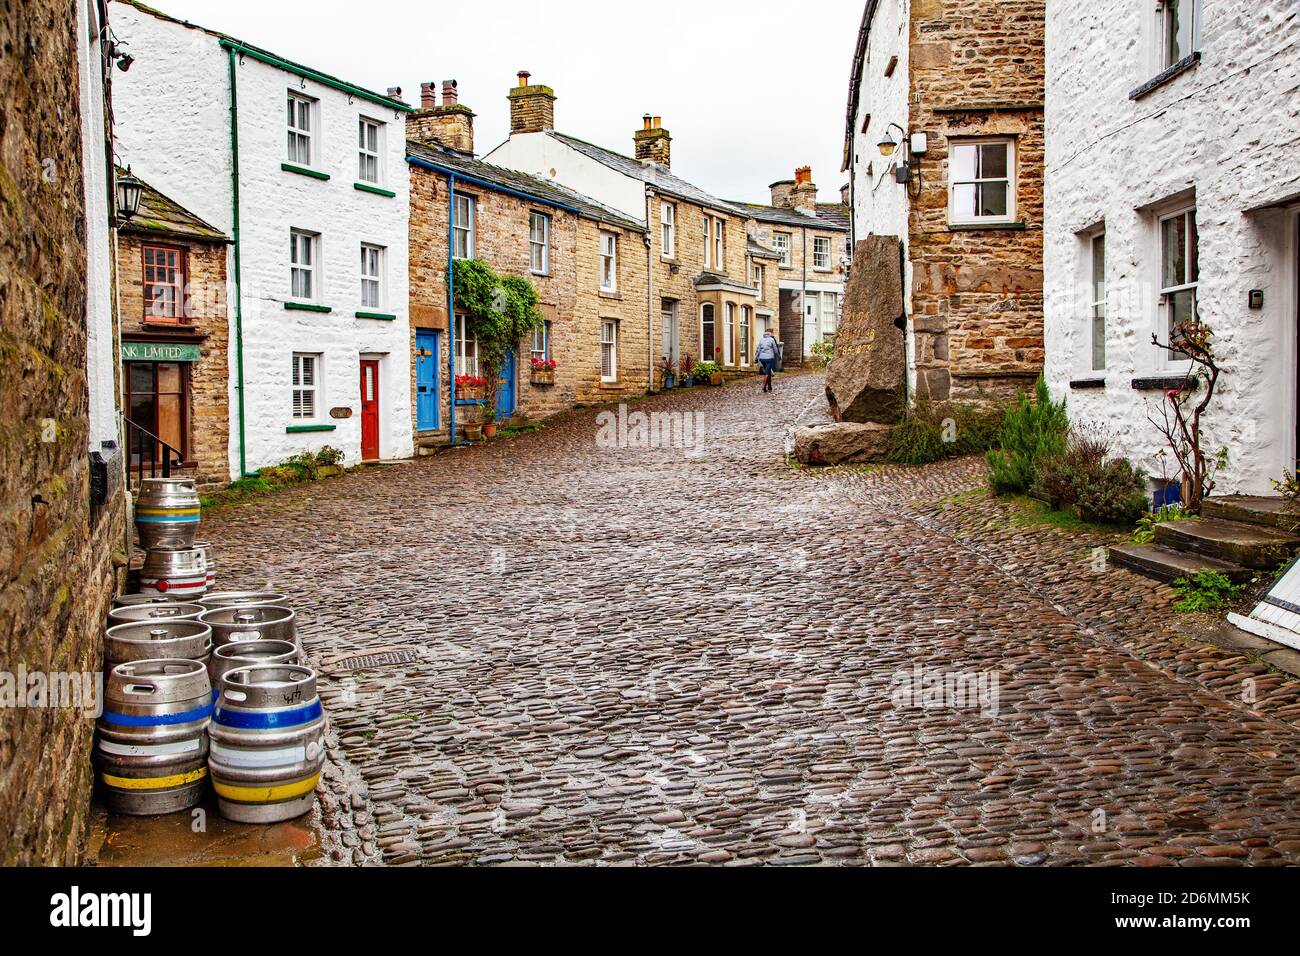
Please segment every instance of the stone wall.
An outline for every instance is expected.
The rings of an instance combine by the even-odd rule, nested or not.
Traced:
[[[576,379],[577,401],[583,404],[596,404],[644,394],[649,386],[646,251],[642,232],[622,230],[582,218],[577,223],[574,363]],[[613,232],[618,238],[618,288],[616,293],[600,292],[600,235],[602,231]],[[605,318],[618,321],[617,382],[601,382],[601,323]],[[657,361],[661,343],[655,340],[654,351]],[[658,328],[658,308],[654,317]]]
[[[200,346],[200,360],[190,364],[189,459],[181,474],[191,475],[204,487],[223,485],[233,478],[229,468],[230,410],[228,395],[230,373],[229,324],[226,305],[227,249],[225,243],[202,242],[122,232],[118,246],[118,289],[123,339],[192,342]],[[142,245],[154,242],[186,249],[186,298],[190,314],[185,324],[145,322]]]
[[[1043,194],[1044,0],[1009,0],[994,5],[971,0],[912,0],[910,30],[910,130],[927,132],[929,152],[921,158],[921,192],[910,203],[911,310],[918,398],[976,400],[1007,397],[1037,376],[1043,365],[1042,240]],[[1010,135],[1016,141],[1016,223],[1010,228],[952,229],[948,220],[948,157],[952,138]]]
[[[91,434],[85,236],[98,234],[88,224],[83,156],[104,175],[103,129],[80,130],[79,79],[100,96],[97,75],[79,77],[79,51],[91,51],[84,6],[60,0],[23,0],[0,13],[4,63],[0,77],[0,319],[0,405],[5,411],[0,441],[0,664],[3,671],[90,672],[100,668],[102,624],[124,560],[124,510],[120,474],[107,506],[91,507],[89,480]],[[0,865],[77,864],[81,859],[91,787],[90,746],[95,723],[75,709],[3,707],[0,717]],[[107,196],[98,193],[90,215],[108,221]]]

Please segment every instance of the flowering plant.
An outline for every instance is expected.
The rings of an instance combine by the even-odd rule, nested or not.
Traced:
[[[484,388],[487,384],[487,379],[481,376],[463,375],[458,375],[455,379],[456,388]]]
[[[531,360],[531,366],[533,370],[540,371],[554,371],[558,365],[554,359],[541,359],[534,356]]]

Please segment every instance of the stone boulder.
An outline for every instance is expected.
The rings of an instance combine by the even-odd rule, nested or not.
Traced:
[[[836,422],[795,428],[794,434],[794,457],[805,465],[834,465],[866,463],[882,459],[888,449],[893,427],[884,424]]]
[[[900,421],[906,402],[905,379],[906,374],[901,245],[898,237],[870,236],[857,243],[835,342],[835,354],[826,374],[826,395],[832,417],[841,422],[890,424]]]

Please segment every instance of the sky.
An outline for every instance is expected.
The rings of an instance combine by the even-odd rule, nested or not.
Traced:
[[[840,171],[849,71],[864,0],[711,0],[662,0],[646,5],[597,0],[489,0],[420,3],[404,0],[148,0],[161,11],[230,34],[285,57],[377,91],[400,85],[405,101],[418,105],[420,81],[458,80],[461,102],[475,110],[475,150],[482,156],[509,136],[508,92],[521,69],[556,91],[556,129],[630,155],[644,113],[659,115],[672,135],[672,165],[674,173],[721,198],[766,203],[772,181],[792,178],[796,166],[811,165],[821,201],[836,201],[845,177]]]

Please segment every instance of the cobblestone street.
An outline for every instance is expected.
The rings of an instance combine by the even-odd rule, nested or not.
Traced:
[[[821,397],[820,375],[784,376],[770,397],[753,381],[656,397],[633,408],[696,413],[701,449],[598,448],[595,409],[569,414],[536,432],[302,487],[214,513],[203,527],[216,544],[222,587],[271,585],[291,595],[337,738],[322,809],[335,860],[416,863],[1116,863],[1196,865],[1300,863],[1300,687],[1259,661],[1179,635],[1167,589],[1119,570],[1093,570],[1093,547],[1106,541],[1017,522],[1013,506],[981,496],[982,466],[973,460],[921,468],[810,472],[785,467],[786,429]],[[996,694],[955,707],[899,698],[904,678],[964,674]]]

